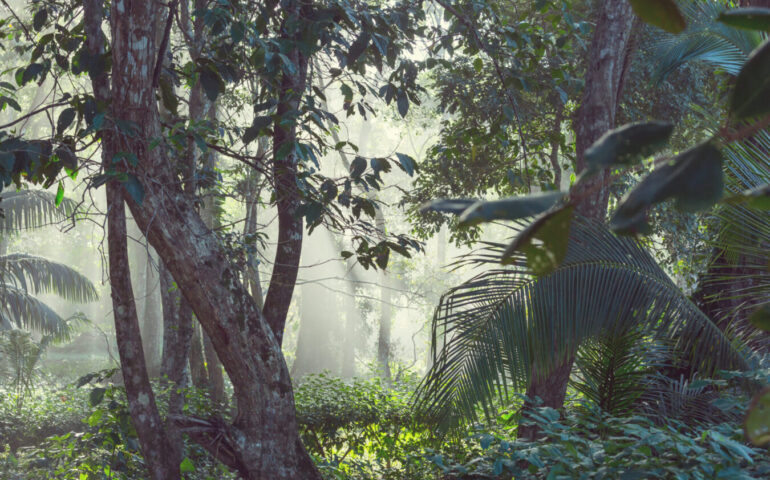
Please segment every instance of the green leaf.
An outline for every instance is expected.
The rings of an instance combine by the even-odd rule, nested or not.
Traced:
[[[107,388],[97,387],[92,389],[89,395],[89,401],[91,406],[96,406],[101,403],[105,395],[106,389]]]
[[[55,200],[55,206],[58,207],[60,206],[63,200],[64,196],[64,191],[63,182],[59,181],[56,195]]]
[[[356,61],[364,52],[369,42],[370,38],[367,29],[363,29],[361,33],[351,45],[346,58],[346,65],[349,66],[353,65]]]
[[[178,110],[179,100],[175,94],[173,80],[167,75],[161,75],[159,82],[161,100],[165,109],[175,116],[178,116]]]
[[[756,30],[770,32],[770,8],[756,7],[749,7],[729,10],[719,15],[718,21],[733,27],[751,30]]]
[[[253,141],[273,123],[273,118],[270,116],[255,116],[252,122],[252,125],[245,130],[242,140],[245,146]]]
[[[485,222],[500,220],[514,220],[538,215],[550,209],[565,196],[562,192],[548,192],[493,201],[479,201],[463,212],[459,220],[461,226],[473,226]]]
[[[677,207],[685,211],[698,211],[709,207],[718,201],[722,196],[724,184],[721,151],[710,141],[686,151],[667,163],[655,169],[630,192],[624,197],[611,221],[611,229],[618,233],[639,233],[647,228],[644,218],[648,209],[655,204],[671,199],[675,199]]]
[[[570,225],[572,220],[574,207],[567,205],[544,213],[534,221],[531,225],[515,238],[511,245],[503,253],[503,263],[510,263],[514,253],[518,251],[525,254],[528,268],[537,276],[543,276],[551,273],[562,264],[567,254],[570,232]]]
[[[746,437],[755,445],[762,446],[770,443],[770,388],[766,388],[754,397],[748,410],[744,423],[744,432]]]
[[[733,91],[732,100],[732,109],[737,120],[761,115],[770,112],[770,39],[768,39],[752,52],[737,77]]]
[[[396,155],[399,161],[400,166],[410,177],[414,175],[416,168],[416,162],[411,156],[397,152]]]
[[[607,167],[618,164],[627,165],[634,163],[653,154],[666,144],[673,131],[673,125],[665,122],[651,122],[647,123],[635,123],[626,125],[606,133],[600,138],[586,151],[585,156],[589,171],[595,172]]]
[[[409,101],[405,91],[401,90],[397,96],[397,106],[399,114],[403,117],[407,115],[409,108]]]
[[[732,204],[740,204],[745,203],[751,208],[762,210],[770,210],[770,184],[765,184],[753,189],[746,190],[740,194],[731,196],[725,200],[725,203]]]
[[[57,121],[57,133],[60,135],[71,125],[75,118],[76,114],[76,110],[70,107],[63,110],[60,114]]]
[[[764,305],[756,310],[749,316],[748,321],[752,325],[756,328],[766,332],[770,332],[770,305]]]
[[[477,203],[479,201],[472,199],[437,199],[420,206],[420,212],[433,211],[458,215],[462,213],[471,206]]]
[[[674,0],[629,0],[636,15],[645,22],[658,27],[671,33],[681,33],[686,27],[686,22]]]
[[[16,80],[18,85],[22,86],[24,85],[33,79],[44,70],[44,65],[37,63],[33,63],[21,70],[21,75],[17,74]]]
[[[46,22],[48,17],[48,13],[46,8],[42,8],[36,12],[33,18],[33,26],[34,30],[39,32],[44,26]]]
[[[0,111],[2,111],[7,103],[10,107],[19,112],[21,111],[21,108],[17,101],[12,98],[6,96],[0,95]]]
[[[132,174],[128,174],[122,182],[125,188],[128,193],[137,204],[142,205],[145,191],[143,186],[139,180],[136,176]]]
[[[478,73],[482,72],[483,66],[483,60],[479,57],[478,57],[474,60],[473,64],[474,70]]]
[[[210,101],[214,102],[220,93],[224,92],[225,88],[224,82],[217,72],[216,72],[211,68],[207,66],[201,68],[199,74],[199,78],[202,87],[206,95]]]
[[[367,166],[367,163],[365,159],[357,155],[350,165],[350,176],[354,178],[359,178],[365,170]]]
[[[185,457],[180,464],[180,472],[183,473],[191,473],[196,471],[195,466],[193,462],[187,457]]]

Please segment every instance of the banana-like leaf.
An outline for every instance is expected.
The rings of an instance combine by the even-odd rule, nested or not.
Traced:
[[[36,228],[60,222],[73,215],[77,208],[77,203],[70,199],[63,198],[60,205],[56,207],[56,194],[43,190],[20,190],[11,192],[4,192],[0,197],[0,209],[2,213],[0,220],[0,234]]]
[[[723,368],[742,368],[747,365],[744,355],[675,285],[640,243],[630,238],[617,237],[600,224],[577,218],[572,225],[566,258],[554,273],[534,278],[527,270],[522,255],[510,269],[495,268],[480,274],[443,295],[433,320],[432,339],[434,363],[417,392],[416,403],[429,417],[450,424],[458,420],[475,418],[479,404],[488,413],[497,400],[506,400],[512,391],[523,391],[528,384],[533,364],[538,366],[538,373],[543,374],[575,353],[584,341],[602,335],[610,335],[636,328],[653,338],[664,340],[681,356],[696,364],[704,373]],[[477,259],[479,264],[488,265],[493,262],[488,256]]]
[[[97,291],[92,283],[88,278],[66,265],[49,260],[43,257],[19,253],[0,256],[0,281],[14,286],[31,294],[44,293],[53,293],[67,300],[75,302],[86,302],[95,301],[98,297]]]

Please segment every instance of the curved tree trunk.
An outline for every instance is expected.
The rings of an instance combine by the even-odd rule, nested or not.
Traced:
[[[577,143],[577,172],[585,168],[585,151],[602,135],[615,126],[615,116],[620,100],[625,75],[629,66],[633,48],[632,35],[634,30],[635,16],[627,0],[604,0],[596,6],[598,18],[588,54],[588,62],[586,66],[586,82],[581,104],[573,120]],[[534,364],[526,396],[534,400],[537,396],[543,401],[542,405],[559,409],[563,406],[570,374],[574,360],[573,353],[558,367],[540,371]],[[609,196],[608,175],[597,175],[592,182],[585,184],[583,189],[573,194],[584,197],[577,204],[576,213],[604,222],[606,216]],[[520,438],[532,440],[537,436],[537,429],[532,426],[520,425],[518,433]]]
[[[111,4],[112,74],[112,112],[115,118],[132,126],[132,132],[116,131],[112,140],[115,150],[134,153],[139,162],[135,165],[125,162],[117,167],[140,183],[145,191],[142,201],[127,194],[126,200],[140,228],[170,272],[211,340],[234,386],[238,414],[231,424],[177,416],[173,419],[183,432],[209,450],[213,456],[236,470],[246,479],[321,479],[320,475],[301,443],[298,435],[291,381],[280,348],[280,343],[249,293],[239,280],[239,273],[230,263],[217,237],[204,223],[184,192],[163,148],[150,148],[150,139],[163,138],[159,120],[152,77],[155,61],[155,32],[166,9],[162,3],[121,0]],[[178,478],[178,472],[171,472],[164,461],[153,463],[157,457],[168,462],[170,447],[163,439],[166,433],[150,414],[155,405],[152,397],[129,394],[130,403],[151,409],[144,415],[134,415],[134,420],[149,421],[155,435],[147,436],[140,432],[140,444],[155,478]],[[124,365],[142,371],[142,354],[124,357]],[[126,192],[122,185],[114,181],[109,186],[119,193]],[[132,385],[133,379],[129,374],[126,386]],[[148,384],[139,374],[140,386]]]

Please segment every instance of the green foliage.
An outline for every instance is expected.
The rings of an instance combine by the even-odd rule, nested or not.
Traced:
[[[719,478],[752,479],[766,478],[770,471],[770,463],[763,452],[742,444],[740,428],[733,424],[722,424],[705,428],[687,429],[673,422],[669,425],[658,426],[643,417],[614,417],[595,409],[585,414],[571,414],[563,416],[553,409],[544,408],[534,411],[527,420],[538,425],[545,437],[537,442],[518,442],[495,430],[475,433],[462,455],[445,454],[440,451],[429,452],[425,457],[448,479],[493,478],[546,479],[666,478],[691,479]]]
[[[640,243],[628,238],[616,236],[597,223],[575,219],[570,226],[566,257],[553,272],[542,276],[533,275],[527,264],[530,260],[519,254],[513,258],[513,268],[491,268],[444,294],[433,318],[432,341],[434,362],[419,390],[419,406],[427,411],[432,419],[446,425],[476,418],[481,404],[485,415],[492,415],[496,402],[509,398],[512,392],[525,390],[536,364],[540,372],[547,372],[577,352],[585,341],[607,335],[622,335],[637,328],[649,336],[670,342],[677,354],[706,373],[722,368],[741,368],[747,366],[743,354],[674,284]],[[494,264],[502,246],[494,244],[476,257],[472,257],[465,262],[484,266]]]

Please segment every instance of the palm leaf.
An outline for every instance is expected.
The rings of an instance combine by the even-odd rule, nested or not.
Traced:
[[[0,284],[0,298],[2,302],[0,306],[0,330],[6,330],[14,328],[37,331],[52,337],[56,341],[69,340],[74,330],[74,323],[62,318],[43,302],[33,296],[26,291],[9,284]]]
[[[50,192],[43,190],[19,190],[11,192],[4,192],[0,200],[0,209],[2,213],[0,220],[0,234],[27,229],[37,228],[55,223],[60,222],[73,215],[77,209],[77,203],[70,199],[64,198],[58,208],[55,204],[56,196]]]
[[[539,365],[541,376],[573,354],[585,340],[601,335],[614,335],[637,327],[647,335],[667,340],[678,353],[696,363],[704,372],[720,368],[743,368],[747,364],[742,354],[725,336],[673,283],[644,248],[634,239],[617,237],[600,224],[581,219],[572,223],[567,257],[562,265],[549,275],[538,278],[529,273],[521,257],[512,268],[496,268],[480,274],[443,295],[434,317],[432,340],[434,363],[417,392],[417,405],[437,421],[450,422],[460,418],[475,418],[478,404],[488,413],[497,399],[507,399],[511,390],[523,391],[529,383],[532,365]],[[478,259],[479,264],[491,264],[487,256]],[[499,252],[499,247],[489,246],[490,250]],[[445,345],[439,352],[437,345]]]
[[[0,281],[10,284],[18,288],[33,294],[42,293],[52,293],[58,295],[66,300],[77,302],[88,302],[96,300],[98,296],[96,289],[89,279],[67,265],[55,262],[42,257],[19,253],[0,256]]]
[[[602,335],[587,340],[580,347],[575,363],[577,374],[570,382],[574,388],[595,405],[614,416],[620,416],[630,413],[634,405],[647,389],[653,373],[667,365],[667,355],[668,349],[665,345],[650,339],[642,329],[632,329],[625,333],[613,335]]]
[[[716,21],[717,16],[730,6],[730,2],[707,0],[697,2],[681,2],[680,6],[688,22],[688,29],[680,35],[663,34],[656,40],[658,66],[653,78],[657,81],[661,81],[678,68],[686,63],[694,61],[702,61],[722,70],[733,76],[737,75],[751,51],[761,43],[763,35],[757,32],[737,29]]]

